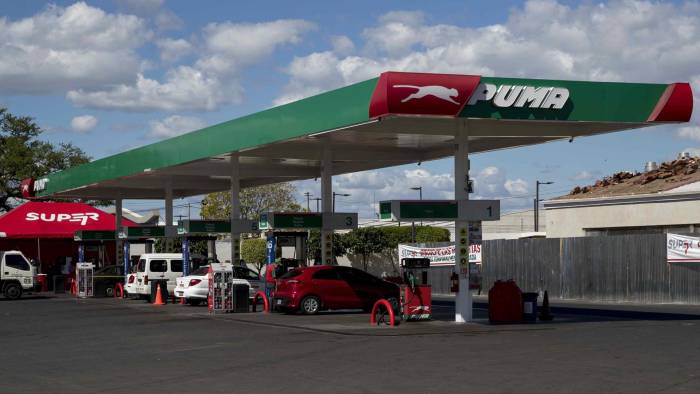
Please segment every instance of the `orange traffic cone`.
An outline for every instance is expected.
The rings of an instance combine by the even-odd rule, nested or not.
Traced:
[[[185,305],[186,304],[185,297],[181,297],[180,299],[180,303],[181,305]]]
[[[161,287],[159,284],[157,287],[155,303],[154,301],[153,305],[165,305],[165,303],[163,301],[161,291]]]
[[[77,287],[75,281],[75,279],[71,279],[70,294],[75,295],[77,295]]]

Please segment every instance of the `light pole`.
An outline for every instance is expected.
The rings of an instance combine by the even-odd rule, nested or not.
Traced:
[[[554,183],[555,182],[550,181],[544,182],[537,180],[536,183],[536,197],[534,203],[534,231],[537,232],[539,231],[539,204],[540,200],[539,195],[539,189],[540,185],[550,185]]]
[[[350,195],[350,194],[343,193],[339,193],[333,192],[332,195],[333,199],[332,204],[332,211],[335,212],[335,206],[336,196],[347,197],[351,196]]]
[[[304,195],[307,199],[307,211],[310,212],[310,201],[311,193],[307,191],[307,192],[304,193]]]
[[[416,237],[415,222],[412,222],[412,242],[415,243],[416,241]],[[420,187],[412,187],[409,189],[419,191],[419,200],[422,200],[422,186],[418,186]],[[420,225],[422,228],[422,221],[421,219]]]

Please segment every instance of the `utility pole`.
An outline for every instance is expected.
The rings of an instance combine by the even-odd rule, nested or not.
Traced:
[[[307,211],[311,212],[310,211],[310,201],[311,193],[307,191],[307,192],[304,193],[304,197],[305,195],[307,199]]]
[[[554,182],[549,181],[545,182],[540,182],[538,179],[536,182],[536,197],[534,203],[534,231],[537,232],[539,231],[539,201],[540,203],[539,191],[540,185],[550,185],[554,183]]]
[[[336,196],[349,197],[350,195],[351,194],[342,193],[338,193],[334,192],[332,193],[333,197],[332,206],[332,211],[335,212],[335,208]]]
[[[319,198],[315,198],[311,199],[316,201],[316,212],[319,212],[320,207],[319,206],[319,202],[323,199]]]

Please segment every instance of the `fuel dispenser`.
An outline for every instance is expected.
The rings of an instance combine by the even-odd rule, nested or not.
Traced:
[[[428,320],[432,318],[432,289],[428,282],[430,266],[430,260],[426,258],[402,258],[401,263],[403,282],[401,289],[401,309],[400,313],[403,320]]]

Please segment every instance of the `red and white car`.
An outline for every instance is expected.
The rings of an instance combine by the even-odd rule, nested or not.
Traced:
[[[176,286],[174,291],[177,298],[185,298],[186,302],[192,305],[197,305],[207,300],[209,289],[208,276],[209,270],[209,266],[203,266],[193,272],[189,275],[184,277],[180,277],[176,279]],[[244,267],[233,267],[234,273],[234,283],[248,284],[249,288],[249,292],[251,299],[256,292],[263,288],[263,282],[260,280],[259,275],[252,270]]]

